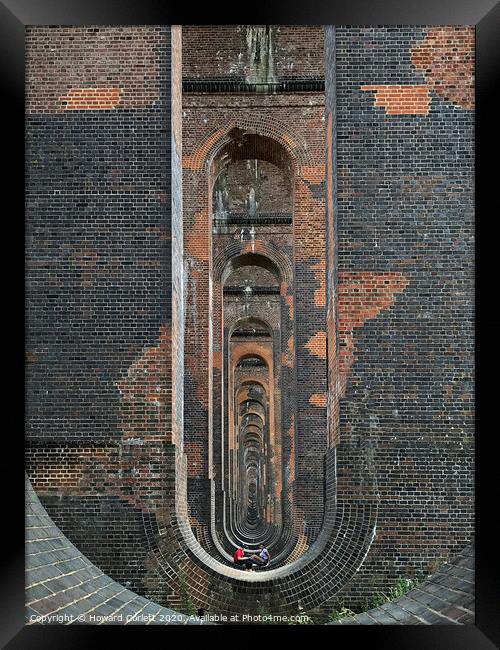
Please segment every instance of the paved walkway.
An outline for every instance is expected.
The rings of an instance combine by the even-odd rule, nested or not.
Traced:
[[[352,625],[418,625],[441,624],[474,624],[474,546],[470,545],[451,561],[441,566],[433,575],[420,585],[394,601],[363,613],[331,624]]]
[[[26,623],[63,624],[169,624],[184,625],[209,623],[193,617],[189,617],[161,606],[132,592],[103,573],[69,541],[54,523],[40,502],[28,479],[26,483]],[[472,544],[420,585],[403,596],[382,606],[331,624],[336,625],[393,625],[474,624],[474,548]]]
[[[40,502],[30,483],[26,479],[26,624],[83,624],[174,624],[179,625],[208,624],[195,617],[188,617],[154,603],[130,591],[103,573],[69,541],[54,523]]]

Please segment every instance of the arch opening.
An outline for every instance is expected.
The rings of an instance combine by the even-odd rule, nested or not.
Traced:
[[[294,328],[290,318],[284,288],[292,285],[293,267],[293,215],[295,163],[281,142],[264,135],[235,128],[228,133],[211,160],[210,211],[212,218],[212,253],[215,285],[212,300],[213,328],[213,348],[221,351],[220,367],[213,370],[212,435],[214,452],[211,461],[215,478],[212,516],[217,525],[212,527],[219,546],[230,554],[237,545],[255,546],[262,541],[277,550],[285,545],[290,510],[289,505],[293,500],[293,486],[287,478],[293,454],[294,442],[283,428],[283,403],[291,393],[291,382],[281,362],[294,336]],[[292,245],[284,249],[281,241],[287,236]]]

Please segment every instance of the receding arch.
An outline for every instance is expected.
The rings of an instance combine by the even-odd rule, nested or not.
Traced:
[[[263,427],[265,423],[265,418],[263,418],[260,414],[254,413],[246,413],[242,416],[241,417],[241,421],[243,426],[248,426],[254,424],[257,426],[259,426],[255,421],[255,418],[258,418],[260,420],[261,424],[260,426]]]
[[[235,126],[228,132],[227,136],[220,146],[214,154],[213,163],[218,162],[218,166],[221,170],[225,167],[233,163],[245,160],[251,160],[256,159],[265,161],[278,167],[290,174],[294,174],[294,159],[290,152],[279,139],[262,134],[255,131],[244,130]]]
[[[230,122],[206,135],[198,147],[195,153],[183,159],[184,165],[194,170],[204,170],[208,174],[214,160],[226,144],[230,143],[232,139],[231,135],[237,129],[267,137],[271,137],[281,144],[292,160],[296,168],[300,166],[308,167],[314,165],[314,161],[310,151],[304,139],[296,133],[292,135],[288,126],[267,115],[258,119],[244,116],[239,116],[237,120]]]
[[[269,257],[258,253],[243,253],[227,260],[221,279],[222,283],[225,284],[227,280],[233,272],[242,267],[247,266],[255,266],[264,268],[272,274],[275,278],[277,283],[279,283],[281,279],[281,273],[278,264]]]
[[[243,380],[241,381],[239,390],[241,390],[247,387],[257,387],[263,391],[265,395],[265,393],[267,389],[267,385],[261,380],[257,378],[253,379],[249,379]]]
[[[272,328],[270,324],[266,321],[260,318],[252,316],[240,318],[230,325],[228,336],[230,340],[235,331],[241,328],[245,328],[246,327],[250,328],[254,327],[258,329],[264,330],[270,334],[272,333]]]
[[[243,353],[234,360],[234,367],[236,368],[240,367],[241,363],[244,361],[253,360],[253,359],[257,360],[261,362],[269,369],[269,363],[267,359],[263,355],[253,352],[249,352],[247,353]]]
[[[243,401],[239,401],[239,413],[240,417],[248,413],[254,413],[264,417],[265,413],[265,408],[262,403],[256,400],[249,400],[247,399]]]
[[[292,283],[293,273],[291,263],[289,259],[275,246],[271,243],[263,242],[259,241],[255,246],[255,251],[249,252],[246,248],[244,243],[240,242],[232,242],[222,251],[215,256],[213,262],[213,273],[214,281],[223,284],[227,278],[225,272],[228,263],[239,264],[240,267],[242,264],[235,261],[235,259],[247,255],[259,256],[260,261],[264,261],[265,265],[274,264],[274,269],[278,269],[280,282]],[[260,259],[265,257],[268,261]]]

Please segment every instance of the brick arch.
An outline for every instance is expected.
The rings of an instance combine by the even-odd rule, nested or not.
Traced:
[[[250,387],[254,385],[258,385],[262,390],[264,396],[267,396],[268,386],[267,382],[264,381],[260,378],[256,378],[254,379],[244,379],[239,385],[237,389],[236,394],[237,398],[239,399],[240,392],[246,388]],[[260,401],[257,398],[253,397],[251,399],[256,401]]]
[[[281,282],[285,282],[290,285],[292,283],[293,273],[291,263],[283,253],[274,245],[259,241],[255,243],[253,254],[267,257],[279,270]],[[237,257],[242,256],[251,252],[251,245],[249,250],[248,242],[234,242],[215,257],[213,261],[213,274],[214,282],[222,282],[223,275],[228,263]]]
[[[265,419],[262,415],[254,412],[248,412],[239,416],[241,420],[243,427],[247,427],[252,425],[259,426],[252,418],[258,418],[262,423],[262,427],[265,423]],[[243,419],[245,421],[243,424]]]
[[[276,139],[259,133],[232,129],[223,143],[216,151],[212,157],[210,165],[210,182],[215,182],[216,178],[229,166],[250,160],[257,160],[264,161],[276,167],[291,180],[295,174],[296,164],[289,151]]]
[[[239,408],[238,417],[242,420],[247,415],[258,415],[265,424],[266,418],[266,408],[261,402],[257,402],[257,400],[252,400],[260,407],[261,411],[258,410],[256,405],[249,408],[252,410],[243,411],[242,413],[241,408],[248,400],[244,399],[242,400],[238,396],[238,410]]]
[[[263,431],[262,426],[256,423],[251,423],[253,424],[246,425],[241,428],[241,432],[242,438],[241,445],[246,448],[248,445],[253,446],[257,443],[261,445],[263,444]]]
[[[231,353],[231,365],[234,369],[242,359],[250,357],[259,357],[266,362],[268,369],[273,367],[273,360],[272,351],[266,348],[265,344],[255,341],[241,341],[236,343]]]
[[[272,326],[266,321],[262,319],[257,317],[250,316],[248,317],[241,317],[231,323],[229,330],[229,339],[234,332],[239,326],[247,324],[251,325],[252,322],[261,325],[265,326],[268,330],[269,334],[273,332]]]
[[[258,116],[254,117],[242,116],[235,120],[231,121],[205,137],[194,153],[183,158],[183,166],[198,171],[204,170],[208,173],[215,158],[220,150],[231,141],[230,133],[234,129],[239,129],[274,139],[281,144],[290,156],[295,167],[312,167],[314,163],[305,141],[300,137],[293,134],[288,126],[273,118]]]
[[[183,503],[185,497],[184,490],[177,485],[167,501],[167,507],[152,515],[160,524],[172,526],[175,533],[174,547],[176,552],[172,553],[172,543],[164,535],[152,534],[153,525],[150,518],[144,521],[147,538],[150,542],[152,567],[168,586],[176,586],[174,575],[180,571],[184,572],[190,593],[196,605],[230,614],[238,611],[233,592],[247,586],[264,594],[274,594],[280,613],[295,613],[297,602],[307,611],[326,598],[336,595],[345,584],[359,569],[367,555],[375,536],[378,513],[378,499],[375,474],[370,466],[369,455],[365,448],[356,451],[356,460],[362,460],[367,481],[366,492],[361,499],[357,496],[351,504],[344,498],[338,499],[329,491],[327,498],[327,513],[323,534],[297,559],[266,572],[248,573],[222,563],[203,549],[184,520],[187,515],[187,509]],[[327,480],[333,481],[335,470],[335,448],[327,454]],[[246,604],[257,612],[255,597]],[[231,559],[222,549],[218,547],[221,558]],[[169,458],[173,459],[175,455],[172,445]],[[180,499],[174,500],[175,492],[180,493]],[[318,575],[322,575],[322,581],[317,580]],[[353,544],[354,538],[359,543]]]
[[[259,400],[253,399],[245,399],[239,402],[239,416],[241,417],[247,413],[255,413],[261,415],[261,418],[265,413],[265,408]]]
[[[261,360],[265,363],[267,369],[269,370],[270,359],[270,355],[265,353],[262,349],[256,347],[249,351],[243,351],[234,356],[231,360],[231,365],[235,368],[237,368],[240,362],[246,359],[250,359],[257,358]],[[240,344],[243,345],[252,345],[250,344]]]
[[[261,430],[258,426],[258,425],[253,424],[246,427],[245,428],[245,441],[250,440],[254,437],[256,442],[262,442],[262,435]],[[251,428],[255,429],[256,430],[251,430]]]

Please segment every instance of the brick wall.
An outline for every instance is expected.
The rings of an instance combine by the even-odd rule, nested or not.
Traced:
[[[183,28],[184,78],[253,80],[326,77],[325,93],[315,90],[280,93],[185,93],[180,104],[181,30],[151,27],[35,27],[27,29],[27,358],[27,471],[44,505],[65,534],[108,575],[165,604],[180,605],[184,579],[196,603],[219,611],[258,610],[262,602],[278,611],[294,611],[300,598],[303,607],[328,609],[335,593],[352,606],[390,586],[397,575],[427,571],[467,544],[473,532],[472,370],[473,317],[473,29],[465,27],[328,28],[283,26],[245,32],[242,26]],[[294,166],[293,223],[260,226],[256,254],[271,256],[282,277],[272,308],[256,295],[257,315],[281,326],[271,339],[284,397],[281,411],[283,487],[292,497],[283,503],[284,556],[275,583],[263,575],[249,585],[220,564],[216,571],[193,539],[187,516],[204,549],[222,561],[209,530],[211,511],[210,488],[222,446],[208,435],[219,426],[217,406],[223,329],[213,305],[222,305],[221,274],[229,259],[251,251],[252,243],[220,229],[213,237],[211,188],[227,135],[234,127],[277,142]],[[238,319],[241,305],[233,295],[225,303],[229,318]],[[319,557],[303,556],[315,538],[326,545]],[[273,205],[275,210],[286,191],[282,173]],[[270,344],[258,345],[268,360]],[[317,572],[329,577],[325,584],[315,579]],[[221,530],[221,509],[215,524]]]
[[[364,564],[354,580],[341,591],[343,597],[358,605],[371,592],[386,589],[397,576],[426,572],[466,545],[473,532],[473,199],[473,118],[471,89],[473,85],[473,28],[464,27],[420,28],[336,28],[336,184],[336,221],[338,334],[340,353],[340,444],[338,448],[338,496],[363,484],[350,456],[359,445],[372,445],[380,502],[376,537]]]
[[[279,213],[292,213],[292,190],[290,179],[284,172],[274,165],[262,160],[254,161],[242,161],[230,166],[226,173],[222,172],[217,178],[214,189],[213,212],[223,210],[236,213],[242,213],[255,206],[256,214]],[[255,204],[251,203],[250,195],[250,190],[254,188]]]
[[[183,76],[188,79],[226,79],[241,80],[258,79],[259,66],[267,70],[270,78],[322,77],[324,73],[323,44],[323,34],[321,29],[316,26],[296,25],[259,26],[233,25],[200,25],[196,26],[185,26],[183,40]],[[266,65],[262,65],[262,60],[266,60]]]
[[[97,564],[115,578],[143,592],[147,546],[142,512],[153,507],[158,494],[158,481],[164,470],[148,457],[148,440],[170,440],[173,433],[171,410],[170,323],[172,317],[170,218],[170,28],[152,27],[33,27],[27,29],[27,68],[26,287],[27,328],[26,439],[27,470],[44,505],[61,528]]]

